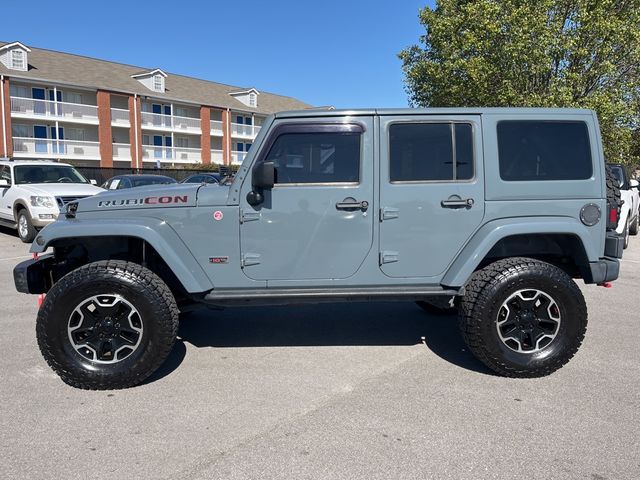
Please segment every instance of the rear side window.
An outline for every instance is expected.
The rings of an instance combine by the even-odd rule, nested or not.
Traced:
[[[352,132],[320,132],[318,133],[288,133],[280,135],[273,144],[265,161],[274,161],[276,172],[276,184],[322,183],[359,183],[361,134]]]
[[[400,123],[389,126],[390,160],[390,182],[419,181],[442,181],[471,180],[474,175],[472,129],[471,123]]]
[[[593,174],[591,151],[587,126],[584,122],[558,121],[500,121],[497,127],[500,175],[503,180],[512,181],[582,180],[590,178]]]

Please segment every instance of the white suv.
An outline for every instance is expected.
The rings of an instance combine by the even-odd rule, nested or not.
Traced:
[[[26,243],[32,242],[37,233],[37,229],[43,227],[56,220],[66,204],[77,199],[94,195],[105,190],[94,185],[86,179],[71,165],[49,161],[7,161],[0,161],[0,223],[17,229],[20,239]]]

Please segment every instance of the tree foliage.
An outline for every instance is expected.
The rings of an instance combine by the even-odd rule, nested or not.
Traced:
[[[608,161],[624,161],[632,164],[634,155],[640,154],[640,0],[437,0],[435,8],[426,7],[420,11],[419,18],[426,30],[419,43],[404,50],[399,55],[403,63],[407,92],[412,106],[526,106],[591,108],[598,113]]]

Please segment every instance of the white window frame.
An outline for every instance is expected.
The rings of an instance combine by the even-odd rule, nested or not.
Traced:
[[[24,51],[20,49],[12,49],[11,52],[11,68],[13,69],[25,71],[26,69],[26,55]]]
[[[160,92],[164,92],[164,79],[161,74],[157,74],[153,75],[152,80],[153,90],[156,91]]]
[[[253,107],[257,107],[257,94],[252,92],[252,93],[249,94],[249,106]]]

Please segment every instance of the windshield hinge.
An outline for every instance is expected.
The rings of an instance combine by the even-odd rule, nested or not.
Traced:
[[[242,210],[241,212],[240,219],[240,223],[247,223],[245,222],[255,221],[260,219],[261,213],[257,211],[249,210]]]

